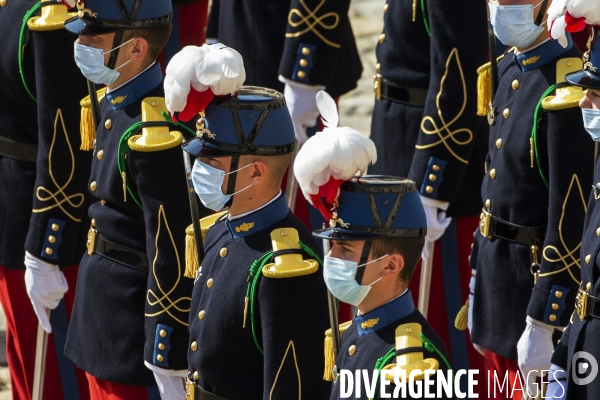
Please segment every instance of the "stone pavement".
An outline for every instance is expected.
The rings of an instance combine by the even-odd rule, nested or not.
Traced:
[[[375,72],[375,47],[378,37],[382,30],[383,24],[383,6],[386,0],[352,0],[350,14],[352,26],[363,65],[363,72],[357,88],[351,92],[341,97],[339,104],[341,126],[350,126],[366,135],[370,135],[371,116],[374,102],[373,89],[373,76]],[[10,388],[10,376],[7,368],[5,346],[6,327],[4,315],[0,307],[0,400],[12,400]]]
[[[356,89],[341,97],[339,104],[341,126],[349,126],[366,135],[370,134],[371,117],[374,103],[373,84],[373,77],[376,63],[375,48],[379,36],[383,29],[383,6],[386,0],[351,0],[350,18],[363,66],[363,73]]]

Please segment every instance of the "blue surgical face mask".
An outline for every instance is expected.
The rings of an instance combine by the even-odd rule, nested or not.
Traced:
[[[121,47],[135,39],[134,37],[128,41],[113,49],[105,52],[101,49],[91,47],[75,43],[74,48],[75,61],[84,76],[91,81],[98,84],[110,85],[116,81],[120,74],[117,70],[121,68],[132,60],[129,60],[118,67],[114,69],[109,68],[104,65],[104,55],[109,53]]]
[[[600,142],[600,110],[596,109],[591,109],[583,108],[582,111],[583,119],[584,123],[584,127],[590,135],[595,142]]]
[[[363,301],[371,289],[372,285],[379,281],[381,277],[367,285],[359,285],[355,278],[358,267],[364,267],[369,264],[381,260],[389,255],[385,255],[367,263],[358,266],[356,262],[325,256],[323,274],[326,285],[333,295],[341,301],[352,305],[357,306]]]
[[[535,24],[533,17],[533,11],[541,2],[534,6],[530,4],[526,5],[501,5],[488,3],[490,14],[490,20],[493,26],[494,33],[502,43],[508,46],[514,46],[518,48],[525,48],[535,41],[540,35],[543,32],[544,28]]]
[[[223,184],[225,175],[229,175],[235,173],[252,165],[253,163],[247,165],[234,171],[226,173],[222,170],[216,168],[202,162],[196,158],[192,171],[192,182],[195,190],[204,206],[214,211],[220,211],[230,199],[234,195],[248,188],[253,185],[249,185],[242,189],[232,194],[223,194],[221,188]]]

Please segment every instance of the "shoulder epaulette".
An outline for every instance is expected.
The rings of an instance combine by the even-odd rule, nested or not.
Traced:
[[[186,266],[184,276],[190,278],[194,278],[197,270],[199,269],[198,254],[195,241],[193,224],[190,224],[186,229],[186,246],[185,250]],[[223,218],[227,216],[227,211],[221,211],[223,212],[216,213],[200,219],[200,226],[203,243],[210,228]]]
[[[335,363],[335,357],[333,347],[332,328],[325,330],[324,352],[325,356],[325,367],[323,379],[327,381],[333,381],[333,376],[332,371],[334,367]],[[340,336],[341,337],[350,326],[352,323],[352,321],[348,321],[339,325],[338,331]]]
[[[77,16],[77,13],[69,13],[67,7],[57,2],[56,4],[44,5],[41,10],[41,16],[37,16],[30,18],[27,22],[28,28],[33,31],[47,31],[64,29],[64,22],[73,17]]]
[[[477,84],[477,91],[478,95],[477,100],[477,115],[482,116],[487,116],[489,109],[489,105],[492,100],[492,93],[491,66],[491,62],[487,62],[487,63],[481,66],[477,70],[478,77]],[[503,54],[496,58],[496,62],[497,62],[504,58],[504,54]]]
[[[272,231],[271,235],[274,263],[267,264],[262,268],[262,272],[265,277],[272,278],[285,278],[301,276],[311,274],[317,271],[319,267],[318,261],[311,259],[304,259],[301,251],[299,236],[297,230],[293,228],[280,228]]]
[[[141,106],[142,126],[142,134],[131,136],[128,140],[128,146],[132,151],[145,152],[150,152],[166,150],[177,146],[182,142],[183,138],[182,134],[177,131],[169,131],[169,124],[166,120],[163,114],[168,115],[165,99],[162,97],[149,97],[142,100]],[[144,122],[160,122],[164,125],[148,126],[144,126]]]
[[[390,369],[400,368],[406,371],[406,376],[409,376],[412,371],[418,370],[422,373],[415,376],[414,380],[422,380],[425,376],[425,371],[430,370],[437,371],[440,365],[438,360],[434,358],[424,358],[424,353],[416,350],[416,349],[424,347],[424,349],[431,353],[432,351],[426,347],[432,344],[422,334],[422,326],[418,323],[408,323],[397,326],[395,333],[395,347],[396,363],[388,365]]]
[[[548,111],[554,111],[571,108],[578,107],[580,101],[584,95],[583,89],[580,87],[565,84],[565,76],[569,73],[579,71],[583,69],[583,63],[582,58],[574,57],[558,59],[556,66],[556,81],[557,83],[555,93],[554,95],[548,96],[542,100],[542,107]]]
[[[81,137],[81,144],[80,149],[85,151],[93,149],[95,137],[96,137],[96,127],[93,120],[93,113],[89,94],[80,101],[81,111],[80,131]],[[105,97],[106,88],[100,88],[96,93],[98,99],[98,103]]]

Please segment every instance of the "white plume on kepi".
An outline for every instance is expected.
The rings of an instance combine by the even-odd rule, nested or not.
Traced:
[[[548,29],[552,38],[559,41],[562,46],[566,47],[568,42],[565,33],[567,31],[580,31],[584,29],[585,25],[600,25],[600,1],[596,0],[554,0],[548,10]]]
[[[184,111],[188,114],[202,111],[215,95],[234,95],[242,85],[246,76],[242,57],[237,51],[222,44],[218,43],[213,45],[193,46],[186,46],[179,52],[175,54],[167,66],[164,84],[166,105],[171,113]]]
[[[293,170],[298,183],[306,199],[318,209],[328,220],[331,216],[329,210],[322,204],[320,198],[324,197],[330,204],[339,196],[339,187],[344,182],[354,177],[357,173],[361,175],[365,173],[368,166],[377,160],[376,148],[372,140],[350,127],[338,127],[339,119],[336,104],[329,94],[321,90],[316,95],[317,105],[321,114],[325,128],[306,141],[296,156]]]

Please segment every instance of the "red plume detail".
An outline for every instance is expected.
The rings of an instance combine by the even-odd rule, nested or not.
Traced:
[[[182,121],[186,122],[190,120],[196,116],[198,112],[204,111],[208,105],[214,98],[214,94],[210,88],[205,91],[200,92],[191,87],[190,93],[188,95],[186,105],[184,109],[178,114],[178,119]]]
[[[332,212],[333,204],[337,197],[339,192],[339,187],[346,181],[331,177],[327,183],[319,187],[319,192],[315,195],[309,195],[314,207],[321,213],[328,223],[332,219]]]
[[[569,12],[566,12],[565,16],[565,20],[566,24],[565,30],[569,32],[578,32],[583,31],[586,27],[586,21],[585,17],[576,18],[572,16]]]

